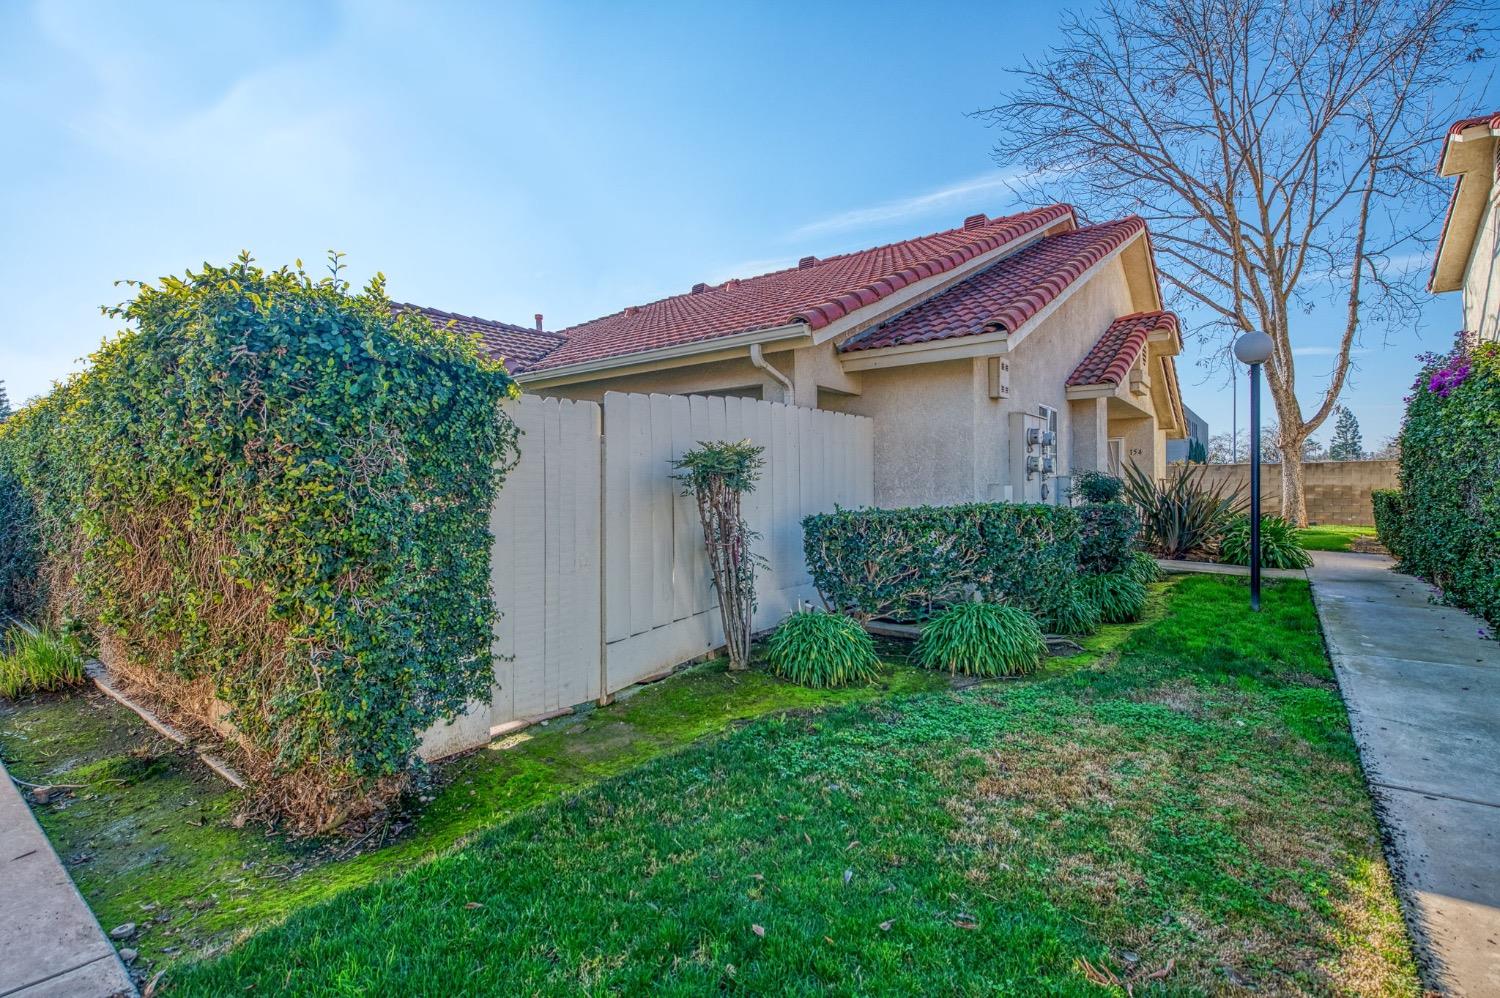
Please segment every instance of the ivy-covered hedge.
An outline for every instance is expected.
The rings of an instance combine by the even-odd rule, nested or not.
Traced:
[[[1378,538],[1383,546],[1398,560],[1402,557],[1403,543],[1402,536],[1405,514],[1405,503],[1403,493],[1398,489],[1378,489],[1371,492],[1373,518]]]
[[[1122,502],[1108,501],[1086,503],[1075,508],[1080,519],[1080,543],[1079,566],[1085,573],[1093,575],[1117,572],[1125,567],[1136,547],[1136,541],[1141,529],[1140,519],[1133,508]]]
[[[1081,527],[1075,510],[1047,505],[979,503],[955,506],[844,510],[809,516],[803,520],[805,554],[814,583],[827,607],[865,620],[886,615],[901,620],[920,620],[977,590],[986,601],[1010,603],[1042,615],[1077,576]]]
[[[134,299],[109,313],[134,327],[103,346],[86,370],[0,425],[0,593],[28,614],[79,620],[97,636],[105,659],[179,715],[211,724],[224,706],[261,799],[309,830],[326,827],[376,802],[407,774],[422,730],[488,693],[491,680],[488,510],[515,451],[516,429],[498,406],[517,391],[502,365],[480,357],[473,342],[412,312],[393,314],[380,277],[357,294],[337,274],[315,281],[299,268],[264,271],[244,256],[237,263],[135,287]]]
[[[1462,336],[1451,353],[1427,357],[1410,396],[1401,434],[1400,478],[1404,512],[1395,538],[1402,567],[1440,587],[1451,602],[1474,611],[1500,626],[1500,463],[1500,343],[1474,345]]]

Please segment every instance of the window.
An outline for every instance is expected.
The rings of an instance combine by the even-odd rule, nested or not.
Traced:
[[[1045,405],[1038,405],[1038,415],[1044,419],[1046,424],[1045,429],[1056,433],[1058,426],[1058,409]]]
[[[1116,477],[1123,477],[1124,438],[1109,438],[1108,443],[1108,473]]]

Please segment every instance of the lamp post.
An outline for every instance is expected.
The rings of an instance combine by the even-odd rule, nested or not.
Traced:
[[[1250,490],[1251,494],[1250,537],[1250,563],[1251,611],[1259,611],[1261,584],[1260,513],[1260,381],[1261,365],[1273,355],[1273,342],[1265,332],[1251,331],[1240,336],[1233,345],[1235,357],[1250,368]]]

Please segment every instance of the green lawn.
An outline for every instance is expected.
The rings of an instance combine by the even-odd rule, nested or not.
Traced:
[[[1307,527],[1298,531],[1298,537],[1305,549],[1320,551],[1350,551],[1352,542],[1358,537],[1375,538],[1375,531],[1374,527],[1329,524]]]
[[[1248,613],[1243,579],[1191,576],[1164,584],[1165,615],[1131,632],[1114,629],[1081,658],[1037,680],[883,695],[843,704],[805,693],[804,710],[761,718],[523,811],[464,847],[310,905],[215,957],[169,971],[173,994],[696,994],[724,990],[755,994],[1101,994],[1088,966],[1131,979],[1135,992],[1202,993],[1250,983],[1265,993],[1420,994],[1363,779],[1304,582],[1270,583],[1261,615]],[[479,787],[478,795],[535,798],[528,766]],[[569,736],[548,734],[549,748],[533,767],[564,752]],[[771,690],[779,685],[759,676],[743,682]]]

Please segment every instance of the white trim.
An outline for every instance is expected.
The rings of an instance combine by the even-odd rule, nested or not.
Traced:
[[[836,354],[845,372],[855,372],[911,364],[926,363],[983,356],[997,356],[1009,352],[1008,334],[999,332],[953,337],[942,340],[857,351]]]

